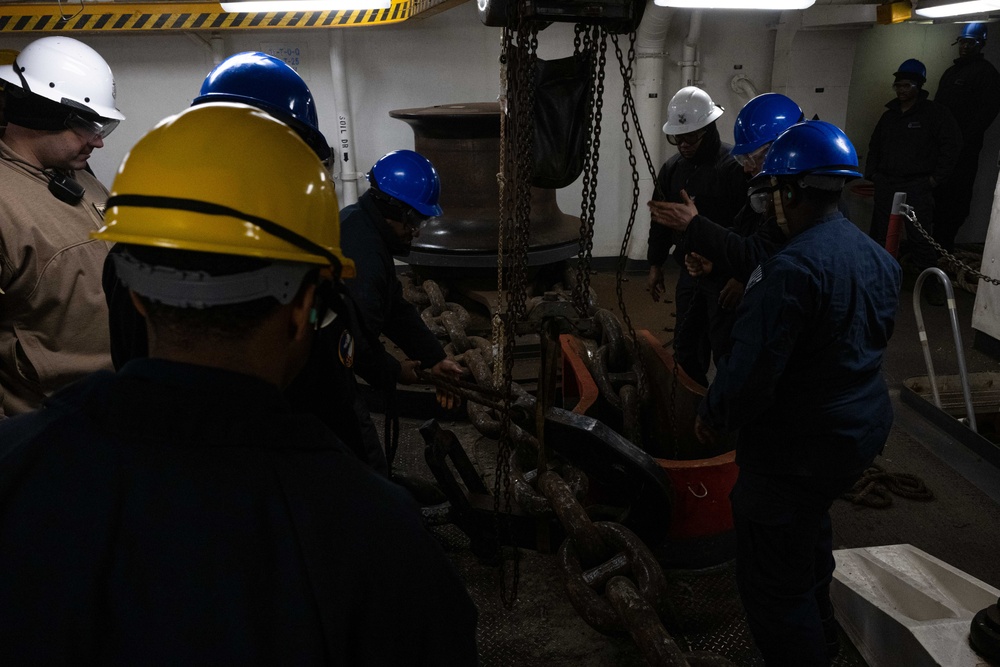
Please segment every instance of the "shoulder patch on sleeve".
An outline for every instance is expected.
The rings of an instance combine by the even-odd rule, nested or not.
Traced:
[[[758,265],[751,274],[748,280],[745,290],[747,292],[754,286],[762,280],[762,266]]]

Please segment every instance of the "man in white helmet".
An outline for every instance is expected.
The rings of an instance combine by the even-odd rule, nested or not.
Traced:
[[[701,385],[706,387],[712,347],[709,339],[713,330],[718,330],[718,347],[728,340],[728,327],[724,325],[718,304],[721,290],[730,277],[720,272],[710,278],[692,278],[685,269],[681,238],[666,225],[671,203],[695,202],[700,214],[728,228],[746,201],[746,179],[742,167],[731,155],[732,147],[721,142],[716,122],[725,111],[704,91],[692,85],[679,90],[669,102],[667,121],[662,128],[669,142],[678,148],[678,153],[663,165],[657,178],[657,190],[649,204],[651,219],[647,256],[650,266],[646,287],[657,302],[664,288],[663,265],[675,245],[674,258],[681,267],[675,294],[676,320],[674,347],[675,359],[689,376]]]
[[[102,267],[110,245],[87,236],[101,227],[107,190],[88,169],[88,158],[125,116],[115,107],[115,85],[111,70],[102,57],[87,45],[67,37],[44,37],[26,46],[9,65],[0,66],[6,125],[0,132],[0,261],[0,419],[34,410],[55,390],[95,370],[111,369],[107,311],[101,285]]]

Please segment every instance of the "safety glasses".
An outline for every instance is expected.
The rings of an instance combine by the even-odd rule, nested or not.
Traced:
[[[674,146],[678,146],[684,144],[689,145],[695,145],[703,138],[706,133],[706,130],[700,130],[694,132],[676,135],[667,135],[667,142]]]
[[[745,168],[753,169],[762,164],[763,161],[772,143],[767,143],[751,153],[732,156],[738,163]]]
[[[912,82],[908,81],[897,81],[892,84],[893,90],[909,90],[915,88],[916,84]]]
[[[93,141],[99,137],[103,139],[110,135],[118,126],[120,121],[116,119],[103,119],[93,120],[82,117],[74,113],[68,116],[65,122],[66,127],[72,130],[82,138]]]

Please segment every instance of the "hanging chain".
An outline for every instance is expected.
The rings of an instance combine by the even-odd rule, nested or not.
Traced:
[[[629,37],[629,47],[627,61],[623,58],[617,34],[611,36],[623,81],[622,128],[630,169],[632,184],[632,197],[629,217],[619,254],[616,275],[616,292],[619,308],[628,331],[636,360],[637,388],[640,398],[645,395],[645,375],[637,336],[625,303],[623,287],[628,256],[628,248],[638,208],[640,195],[639,178],[634,148],[630,132],[630,118],[648,164],[652,166],[638,119],[632,92],[632,76],[635,59],[635,32],[630,32]]]
[[[499,160],[497,177],[499,194],[499,207],[497,261],[498,284],[496,309],[492,316],[491,324],[493,347],[493,389],[500,389],[503,385],[504,350],[506,345],[506,338],[502,315],[507,309],[505,292],[502,288],[504,273],[505,236],[509,233],[507,191],[507,181],[505,176],[506,154],[506,138],[508,122],[508,68],[507,53],[510,36],[509,29],[505,27],[501,33],[500,82],[500,93],[498,97],[500,109],[500,129]]]
[[[587,110],[584,135],[583,172],[578,258],[572,300],[578,314],[582,318],[587,317],[589,308],[590,263],[592,258],[594,226],[594,214],[596,210],[596,199],[600,134],[600,109],[603,102],[603,88],[606,42],[604,32],[599,26],[575,25],[574,51],[578,54],[585,54],[588,59],[588,68],[591,74],[586,96]]]
[[[580,220],[578,260],[576,270],[576,278],[571,298],[579,317],[586,317],[587,309],[585,289],[589,288],[589,258],[586,253],[588,233],[592,239],[593,230],[588,225],[585,213],[590,190],[592,162],[591,157],[594,92],[593,77],[590,77],[586,93],[586,104],[587,110],[585,123],[583,161],[582,201]],[[588,60],[588,71],[593,69],[593,54],[590,27],[580,23],[574,25],[574,55],[587,54]]]
[[[498,291],[503,297],[506,308],[500,316],[503,334],[494,344],[502,347],[501,358],[494,362],[503,371],[503,406],[498,444],[494,490],[494,511],[497,521],[498,536],[510,532],[509,520],[502,520],[501,516],[509,518],[511,510],[510,456],[514,446],[511,436],[511,418],[514,353],[517,323],[526,318],[527,265],[533,161],[533,139],[534,73],[537,45],[537,27],[515,15],[518,3],[508,3],[508,25],[516,25],[516,30],[504,29],[503,60],[506,65],[507,123],[504,139],[509,145],[503,149],[504,160],[501,165],[504,185],[504,201],[501,206],[502,258],[498,257]],[[516,602],[519,574],[519,552],[515,546],[513,550],[513,565],[509,589],[502,557],[499,582],[502,602],[509,608]]]
[[[979,271],[970,267],[956,257],[933,238],[931,234],[918,222],[915,210],[911,206],[903,204],[902,215],[909,220],[928,243],[944,258],[952,265],[965,270],[968,276],[977,279],[983,280],[991,284],[1000,286],[1000,279],[993,278],[985,275]]]

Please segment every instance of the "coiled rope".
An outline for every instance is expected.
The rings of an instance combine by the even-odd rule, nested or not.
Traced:
[[[872,464],[850,490],[842,494],[842,498],[856,504],[876,508],[886,508],[892,505],[892,494],[913,500],[926,501],[933,500],[934,496],[932,492],[919,477],[906,473],[891,473],[886,471],[880,466]]]

